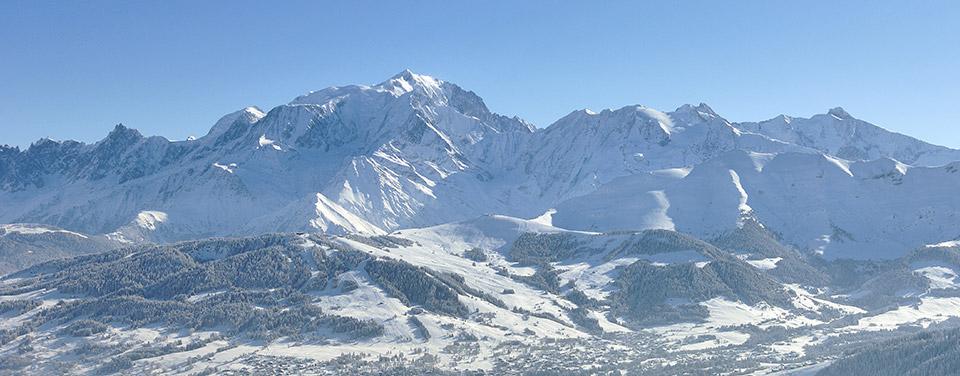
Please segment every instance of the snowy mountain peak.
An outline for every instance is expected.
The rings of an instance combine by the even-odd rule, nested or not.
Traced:
[[[215,137],[227,131],[235,124],[239,122],[245,125],[249,125],[255,123],[267,115],[257,107],[253,106],[250,106],[243,109],[225,115],[218,120],[208,133],[207,136]]]
[[[665,113],[649,107],[641,105],[628,105],[615,110],[607,109],[597,112],[587,109],[574,111],[557,121],[552,126],[564,127],[568,124],[580,124],[584,122],[590,126],[611,126],[632,125],[638,122],[643,123],[649,123],[658,125],[664,132],[669,133],[669,129],[672,125],[670,117]]]
[[[306,94],[297,97],[288,104],[293,105],[328,105],[332,102],[337,102],[344,98],[358,95],[370,97],[377,97],[384,94],[394,97],[400,97],[408,93],[417,92],[432,97],[440,97],[443,93],[443,87],[447,86],[444,81],[425,75],[417,74],[409,70],[405,70],[382,82],[373,86],[365,85],[332,86],[319,90],[311,91]]]
[[[419,90],[430,95],[435,95],[441,92],[441,87],[444,82],[430,76],[417,74],[407,69],[395,75],[389,79],[375,86],[381,88],[391,93],[396,96],[400,96],[407,93]]]
[[[773,121],[785,124],[790,124],[793,120],[793,118],[789,116],[782,114],[781,114],[776,117],[767,121]]]
[[[435,78],[428,75],[419,74],[414,72],[409,69],[404,69],[404,70],[396,74],[386,81],[383,82],[386,83],[397,80],[400,81],[405,81],[409,83],[423,82],[436,81],[440,81]]]
[[[831,109],[830,109],[827,114],[831,115],[840,120],[852,119],[854,118],[841,107],[836,107]]]
[[[444,102],[446,97],[450,93],[445,89],[451,89],[456,87],[434,77],[414,73],[410,70],[405,70],[374,86],[360,85],[334,86],[319,90],[309,92],[296,98],[288,104],[293,105],[316,105],[331,106],[347,97],[362,96],[367,97],[370,102],[382,103],[383,96],[398,98],[410,93],[419,93],[421,98],[426,97],[431,101]]]
[[[111,148],[129,146],[143,139],[144,137],[138,130],[126,127],[122,123],[116,125],[112,131],[102,140],[97,143],[98,148]]]
[[[716,115],[716,112],[709,106],[705,103],[701,102],[697,107],[698,110],[702,112],[710,113],[711,114]]]
[[[248,116],[252,119],[258,119],[264,117],[266,114],[262,110],[255,106],[246,107],[241,111],[244,116]]]
[[[742,131],[759,134],[776,140],[813,149],[848,160],[871,160],[883,157],[890,157],[909,165],[920,166],[938,166],[960,159],[960,152],[944,147],[930,144],[905,135],[889,131],[876,125],[855,118],[839,106],[823,114],[818,114],[808,118],[780,116],[772,119],[756,123],[748,122],[733,124],[736,128]]]
[[[698,113],[701,117],[708,118],[716,118],[720,116],[710,107],[706,104],[701,102],[697,105],[685,104],[676,109],[675,112],[680,113]]]
[[[52,145],[58,145],[61,143],[59,142],[51,139],[47,137],[43,137],[36,141],[31,144],[29,148],[41,148]]]
[[[127,127],[121,123],[118,123],[114,128],[107,136],[108,139],[113,138],[130,138],[137,137],[135,138],[143,137],[141,133],[137,130],[132,128]]]

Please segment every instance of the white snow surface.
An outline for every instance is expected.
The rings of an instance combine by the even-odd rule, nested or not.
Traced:
[[[950,240],[952,241],[947,241],[934,244],[930,244],[926,245],[926,247],[931,248],[945,248],[960,247],[960,241],[954,240]]]
[[[777,267],[777,263],[781,261],[783,257],[776,257],[772,258],[768,258],[756,260],[743,260],[752,266],[756,268],[764,270],[768,270],[773,269]]]
[[[901,306],[890,311],[860,319],[856,325],[850,326],[850,330],[876,331],[881,330],[892,330],[904,325],[915,325],[925,328],[932,324],[942,322],[951,318],[960,317],[960,298],[954,297],[923,297],[917,304],[909,306]]]
[[[713,339],[681,345],[678,349],[683,351],[700,350],[731,345],[739,345],[745,343],[751,335],[729,328],[741,325],[750,324],[763,328],[775,325],[780,325],[791,328],[816,325],[822,322],[792,314],[784,309],[765,305],[750,306],[718,297],[699,303],[710,313],[704,323],[682,323],[652,328],[651,331],[679,343],[687,338],[711,335]]]
[[[167,221],[168,217],[166,213],[159,211],[142,211],[136,216],[135,223],[140,227],[149,230],[156,230],[158,225],[166,221]]]
[[[336,226],[340,228],[337,232],[355,233],[364,234],[386,234],[383,230],[369,223],[343,208],[320,193],[316,193],[317,200],[315,207],[317,217],[309,221],[310,226],[324,233],[332,233],[331,227]]]
[[[10,234],[17,233],[15,234],[34,235],[49,233],[60,233],[67,234],[83,238],[87,238],[89,236],[75,232],[43,225],[16,223],[14,224],[6,224],[0,225],[0,237]]]

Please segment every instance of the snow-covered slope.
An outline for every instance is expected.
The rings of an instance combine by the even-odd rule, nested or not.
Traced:
[[[744,218],[754,218],[799,249],[818,252],[829,258],[895,258],[923,245],[953,239],[958,237],[957,222],[960,217],[960,200],[952,188],[960,185],[959,165],[955,163],[939,167],[910,167],[891,159],[851,162],[820,154],[798,153],[767,154],[734,151],[696,166],[686,174],[661,172],[635,175],[615,180],[592,193],[568,200],[558,205],[554,223],[562,227],[600,231],[661,228],[674,229],[711,239],[739,227]]]
[[[276,231],[292,231],[315,232],[337,235],[349,234],[376,235],[383,235],[385,231],[366,221],[332,201],[321,193],[307,196],[304,200],[295,201],[282,210],[252,220],[245,232],[254,232],[265,229],[272,229]]]
[[[704,104],[697,106],[684,105],[670,114],[642,106],[629,106],[616,110],[605,110],[598,113],[587,110],[576,111],[559,120],[540,134],[522,173],[531,177],[532,185],[549,198],[564,198],[591,192],[600,185],[618,177],[654,170],[693,166],[732,150],[748,150],[762,152],[801,151],[805,148],[770,139],[764,136],[740,131]]]
[[[106,236],[83,234],[47,225],[17,223],[0,225],[0,274],[5,274],[26,268],[35,264],[51,260],[101,252],[124,245]]]
[[[562,211],[550,211],[529,220],[495,214],[437,226],[396,231],[388,235],[272,234],[241,238],[217,238],[163,245],[133,245],[98,254],[46,262],[0,278],[0,357],[10,372],[88,374],[149,372],[153,374],[214,373],[268,373],[280,369],[299,374],[355,373],[360,375],[437,373],[436,369],[524,375],[548,368],[561,373],[600,370],[661,374],[700,369],[764,374],[831,359],[869,340],[927,327],[955,325],[960,291],[954,283],[960,258],[954,243],[939,243],[892,262],[828,262],[778,243],[774,235],[749,218],[741,220],[742,230],[711,242],[670,230],[625,231],[601,233],[566,230],[552,225]],[[45,226],[13,225],[0,229],[0,241],[13,234],[87,236]],[[165,222],[159,212],[141,214],[131,226],[162,231]],[[921,290],[889,289],[903,281],[916,281]],[[865,304],[864,294],[881,295],[883,304]],[[823,277],[790,282],[798,271]]]

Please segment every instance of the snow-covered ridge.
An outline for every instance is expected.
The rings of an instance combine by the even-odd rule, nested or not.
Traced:
[[[555,206],[554,224],[566,228],[602,231],[666,228],[711,238],[738,228],[745,218],[752,218],[781,235],[790,244],[802,250],[815,252],[829,258],[895,258],[924,245],[955,238],[960,202],[951,188],[959,184],[957,170],[951,166],[935,167],[907,167],[894,161],[845,161],[826,155],[802,153],[780,153],[773,156],[735,151],[694,167],[685,177],[669,178],[647,174],[637,174],[607,183],[594,192],[567,200]]]
[[[15,223],[17,224],[6,224],[0,225],[0,236],[4,236],[8,234],[15,234],[34,235],[52,233],[58,233],[71,235],[82,238],[87,238],[89,236],[75,232],[48,226],[31,224]]]
[[[840,107],[829,109],[826,114],[820,114],[807,118],[781,115],[772,119],[759,122],[748,122],[733,124],[742,131],[761,134],[774,139],[815,149],[844,159],[857,160],[870,160],[882,158],[891,158],[909,165],[922,166],[937,166],[957,161],[957,151],[952,149],[927,143],[898,133],[892,132],[856,118]]]

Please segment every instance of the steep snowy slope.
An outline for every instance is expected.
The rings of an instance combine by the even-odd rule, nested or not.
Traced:
[[[251,233],[266,229],[309,232],[316,232],[334,235],[354,234],[369,235],[381,235],[387,232],[366,221],[332,201],[321,193],[307,196],[304,200],[295,201],[282,210],[252,220],[245,231]]]
[[[959,235],[956,225],[960,219],[960,199],[953,192],[960,182],[959,166],[955,163],[940,167],[909,167],[891,159],[851,162],[820,154],[798,153],[766,154],[735,151],[697,165],[687,175],[662,173],[640,174],[616,180],[593,193],[572,199],[557,205],[556,224],[566,228],[599,231],[660,228],[673,229],[707,238],[717,237],[740,226],[745,218],[754,218],[801,250],[817,252],[829,258],[896,258],[922,245],[953,239]]]
[[[256,107],[248,107],[243,109],[226,115],[219,119],[204,137],[211,138],[217,138],[229,131],[236,125],[238,129],[247,128],[261,119],[266,115],[263,111]]]
[[[706,105],[695,106],[686,105],[669,114],[642,106],[629,106],[613,111],[607,110],[597,113],[586,110],[576,111],[559,120],[540,134],[522,173],[532,177],[532,185],[550,199],[566,198],[591,192],[600,185],[620,176],[661,169],[690,167],[731,150],[748,150],[762,152],[803,151],[802,147],[773,140],[761,135],[741,132]]]

